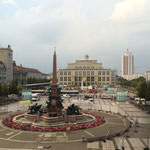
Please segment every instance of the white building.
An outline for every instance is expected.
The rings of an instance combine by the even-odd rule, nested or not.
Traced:
[[[123,78],[125,78],[127,80],[131,80],[136,79],[140,77],[143,77],[147,80],[145,81],[150,81],[150,72],[147,72],[143,74],[136,74],[128,75],[124,75]]]
[[[134,73],[134,55],[133,57],[132,52],[129,52],[127,48],[127,52],[125,52],[122,56],[122,76],[129,75],[135,74]]]
[[[68,68],[66,69],[60,69],[58,72],[58,83],[62,85],[73,86],[81,86],[82,82],[84,86],[97,85],[95,86],[108,85],[114,85],[116,81],[116,71],[114,70],[102,68],[102,63],[98,63],[97,60],[95,60],[89,59],[89,56],[87,55],[86,54],[85,59],[81,60],[76,60],[76,62],[74,63],[68,64]]]

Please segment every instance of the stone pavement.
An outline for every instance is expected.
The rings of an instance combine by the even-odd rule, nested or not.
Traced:
[[[20,147],[21,148],[0,148],[0,150],[38,150],[42,149],[45,150],[49,148],[47,147],[51,147],[48,149],[53,150],[61,150],[59,149],[66,150],[100,150],[114,150],[119,149],[121,150],[123,146],[125,150],[142,150],[147,147],[148,141],[147,143],[147,139],[141,138],[129,138],[117,137],[112,140],[106,140],[106,142],[99,141],[91,142],[85,143],[87,142],[69,143],[53,143],[41,144],[41,143],[34,145],[34,148],[28,148],[24,149]],[[149,148],[150,146],[150,139],[149,141]]]
[[[116,118],[112,115],[103,113],[102,115],[106,118],[106,124],[95,128],[84,130],[75,131],[68,133],[63,132],[58,134],[56,133],[37,133],[24,132],[10,129],[0,126],[0,150],[11,150],[9,149],[16,150],[20,149],[25,150],[34,150],[42,148],[45,149],[51,146],[50,150],[93,150],[99,149],[102,150],[111,150],[120,149],[123,147],[128,150],[141,150],[146,147],[150,141],[149,136],[150,138],[150,115],[127,102],[117,103],[113,101],[109,100],[103,100],[96,98],[94,104],[90,103],[87,100],[86,102],[82,100],[75,102],[83,108],[89,111],[91,111],[87,109],[94,109],[94,113],[102,113],[98,111],[103,107],[109,111],[113,108],[116,111],[120,111],[123,115],[127,115],[129,119],[133,120],[133,122],[137,121],[138,123],[136,127],[134,123],[132,127],[128,133],[124,134],[124,137],[116,137],[111,140],[106,140],[106,142],[99,141],[91,142],[82,142],[83,134],[86,138],[91,137],[102,135],[106,135],[106,132],[111,128],[112,132],[118,130],[122,127],[124,127],[124,122],[117,117]],[[3,114],[0,118],[6,117],[8,114]]]

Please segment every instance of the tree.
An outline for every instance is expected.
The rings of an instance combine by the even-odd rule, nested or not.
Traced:
[[[138,82],[136,87],[137,95],[142,98],[146,98],[147,84],[145,81],[142,81]]]
[[[146,100],[150,100],[150,82],[147,83],[146,96]]]
[[[2,96],[8,96],[8,85],[5,83],[3,83],[2,86],[2,91],[1,89],[2,93],[1,92]]]
[[[9,86],[9,94],[18,94],[18,91],[17,86],[15,81],[12,81],[10,85]]]
[[[2,84],[0,82],[0,96],[2,96]]]
[[[17,88],[18,92],[22,91],[22,85],[18,85]]]

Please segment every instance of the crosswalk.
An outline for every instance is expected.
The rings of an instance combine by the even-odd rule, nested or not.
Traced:
[[[95,149],[104,150],[117,150],[115,149],[122,150],[124,147],[124,150],[142,150],[147,147],[150,147],[150,139],[138,138],[132,138],[116,137],[118,138],[114,138],[113,140],[106,140],[106,142],[99,141],[98,143],[98,141],[94,142],[88,142],[87,145],[87,149],[88,149],[97,150]]]

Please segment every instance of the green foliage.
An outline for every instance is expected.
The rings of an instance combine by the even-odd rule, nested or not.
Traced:
[[[136,88],[137,94],[138,96],[142,98],[146,98],[147,88],[147,83],[144,81],[139,81],[137,84]]]
[[[146,96],[146,100],[150,100],[150,82],[147,83]]]
[[[131,87],[135,89],[136,89],[137,95],[142,98],[145,98],[146,100],[150,100],[150,82],[146,83],[146,79],[143,77],[139,77],[138,79],[134,79],[130,81],[127,80],[121,77],[118,79],[118,84],[122,85],[124,87]]]
[[[17,86],[15,81],[12,81],[10,85],[9,86],[9,94],[18,94],[18,91]]]
[[[4,84],[1,84],[1,91],[0,89],[1,93],[0,91],[0,96],[5,96],[3,97],[8,96],[8,90],[9,92],[8,87],[8,85],[6,83],[2,83]]]
[[[130,81],[127,80],[121,77],[118,79],[118,84],[124,86],[130,86]]]
[[[0,96],[2,96],[2,84],[0,82]]]
[[[47,78],[43,79],[39,79],[33,78],[28,78],[27,83],[28,84],[41,83],[50,82],[50,80],[46,79]]]
[[[18,85],[17,88],[18,92],[22,91],[22,85]]]

